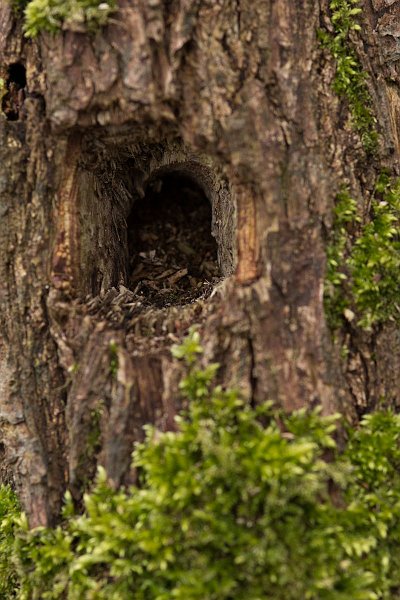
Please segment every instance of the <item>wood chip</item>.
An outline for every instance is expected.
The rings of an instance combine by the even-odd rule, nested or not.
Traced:
[[[175,274],[168,278],[168,280],[171,286],[175,285],[177,282],[188,274],[188,270],[187,268],[183,268],[176,272]]]

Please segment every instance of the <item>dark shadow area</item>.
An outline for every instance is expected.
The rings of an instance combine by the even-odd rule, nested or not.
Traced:
[[[175,305],[183,305],[201,297],[207,297],[221,276],[217,260],[217,244],[211,233],[212,209],[209,201],[202,189],[189,177],[176,173],[170,173],[155,180],[148,185],[144,198],[136,202],[128,218],[129,287],[144,304],[160,308]]]
[[[25,89],[27,84],[25,67],[20,63],[12,63],[8,69],[8,77],[6,81],[6,86],[7,92],[2,99],[2,110],[9,121],[17,121],[19,118],[20,111],[25,98]]]

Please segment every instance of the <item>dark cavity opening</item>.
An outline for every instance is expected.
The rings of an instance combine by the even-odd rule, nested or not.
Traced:
[[[2,110],[9,121],[15,121],[19,119],[19,114],[25,98],[25,90],[27,83],[25,66],[20,63],[11,63],[8,68],[8,76],[6,82],[7,93],[3,96],[2,103]]]
[[[129,280],[129,287],[135,294],[143,299],[144,304],[160,308],[175,305],[183,305],[199,298],[208,296],[221,275],[218,265],[217,254],[217,243],[211,234],[212,218],[211,204],[200,186],[188,176],[177,173],[170,173],[152,181],[148,185],[144,198],[135,203],[128,220]]]

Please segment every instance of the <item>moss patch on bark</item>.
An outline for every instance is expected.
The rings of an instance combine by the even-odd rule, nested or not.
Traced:
[[[327,274],[325,290],[325,307],[328,321],[333,329],[340,327],[344,320],[353,321],[363,329],[371,330],[373,326],[390,321],[400,323],[400,307],[398,297],[398,284],[400,269],[400,179],[393,180],[386,174],[381,174],[378,178],[372,198],[368,217],[364,220],[359,216],[356,203],[347,190],[343,190],[337,197],[335,209],[335,218],[331,242],[327,250]]]
[[[116,5],[116,0],[12,0],[13,6],[18,10],[24,10],[24,30],[26,37],[35,38],[42,32],[56,33],[62,29],[83,30],[94,31],[106,24],[111,13],[115,11]]]
[[[339,96],[347,101],[353,127],[360,134],[365,151],[370,154],[376,151],[378,143],[378,134],[376,128],[376,119],[373,113],[371,97],[367,85],[367,73],[363,70],[359,59],[350,42],[350,34],[361,30],[357,17],[362,11],[359,5],[359,0],[330,0],[332,32],[319,31],[319,37],[325,47],[329,49],[336,61],[336,71],[333,86],[334,90]]]

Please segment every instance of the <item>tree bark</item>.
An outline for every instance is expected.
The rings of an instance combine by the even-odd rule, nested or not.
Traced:
[[[25,66],[27,81],[14,121],[4,112],[0,121],[0,278],[0,407],[1,439],[0,466],[3,481],[13,481],[32,525],[49,524],[56,518],[67,486],[78,501],[99,463],[104,466],[116,486],[131,481],[130,458],[134,442],[143,438],[142,427],[147,422],[171,429],[180,404],[177,389],[182,367],[171,359],[170,346],[184,336],[192,324],[199,324],[207,360],[219,361],[221,384],[239,387],[252,404],[271,399],[288,410],[320,404],[325,413],[340,410],[352,419],[384,400],[387,405],[396,406],[400,381],[398,328],[389,324],[366,334],[353,326],[340,334],[351,349],[346,359],[341,358],[325,320],[323,301],[327,237],[332,227],[334,198],[345,182],[367,206],[374,181],[383,166],[398,173],[400,98],[398,84],[398,2],[364,0],[361,33],[352,35],[351,43],[369,76],[368,83],[381,136],[378,155],[369,159],[349,122],[346,103],[331,90],[336,62],[317,40],[317,29],[330,26],[328,0],[240,0],[122,0],[109,25],[95,36],[67,30],[32,41],[23,38],[21,23],[4,0],[0,1],[0,74],[6,81],[12,64]],[[190,178],[202,188],[211,204],[222,279],[208,297],[164,308],[147,306],[132,316],[133,292],[129,285],[128,218],[133,204],[142,198],[152,181],[170,172]]]

